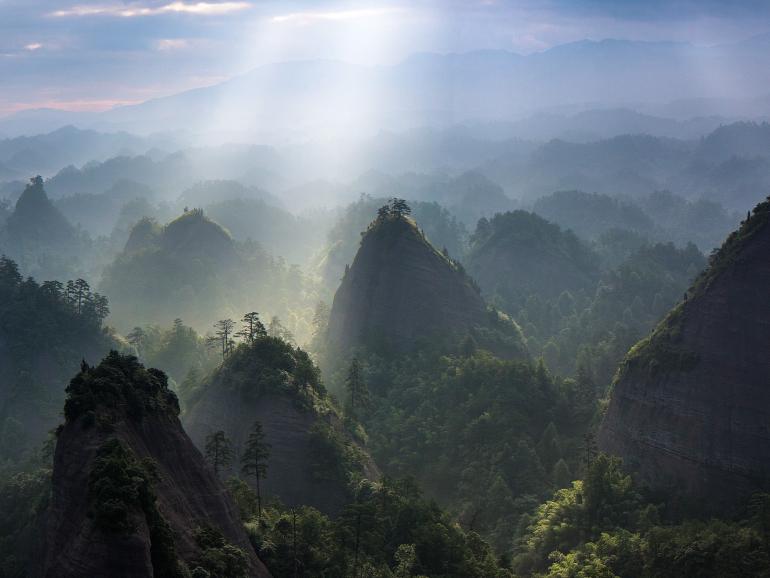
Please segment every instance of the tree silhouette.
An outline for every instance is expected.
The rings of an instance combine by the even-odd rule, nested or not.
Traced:
[[[256,485],[256,489],[258,512],[259,519],[261,519],[262,507],[260,481],[266,477],[267,473],[267,460],[270,455],[270,444],[265,442],[265,435],[262,428],[261,422],[255,421],[251,432],[246,443],[246,448],[241,458],[242,464],[242,473],[247,476],[254,476]]]
[[[410,214],[411,214],[411,208],[404,199],[393,197],[395,198],[390,199],[390,211],[391,215],[397,218],[401,218]]]
[[[249,312],[243,316],[242,321],[243,327],[236,335],[243,338],[246,343],[253,344],[258,338],[266,336],[267,332],[265,326],[260,320],[258,312]]]
[[[232,337],[235,323],[232,319],[224,319],[216,322],[214,325],[216,331],[214,335],[208,337],[206,341],[208,346],[221,348],[223,362],[233,346]]]
[[[77,314],[81,314],[85,302],[90,293],[90,286],[84,279],[78,279],[74,281],[72,280],[67,281],[65,293],[67,301],[73,308]]]
[[[354,358],[351,362],[345,384],[349,394],[349,404],[351,412],[354,416],[360,410],[364,409],[368,406],[369,400],[368,389],[364,379],[361,366],[357,358]]]
[[[223,430],[219,430],[208,435],[206,439],[205,450],[205,457],[213,466],[215,474],[219,475],[220,471],[230,466],[232,455],[232,445],[230,441]]]

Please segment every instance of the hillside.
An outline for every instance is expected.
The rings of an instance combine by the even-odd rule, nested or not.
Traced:
[[[147,219],[142,220],[133,228],[123,251],[105,268],[101,288],[114,305],[111,320],[119,328],[127,332],[134,326],[152,324],[170,325],[175,318],[182,318],[203,334],[217,320],[232,316],[237,312],[258,309],[291,321],[292,317],[290,307],[312,298],[312,294],[305,293],[306,281],[298,270],[271,256],[255,243],[237,244],[222,226],[205,216],[202,210],[192,209],[162,227]],[[288,327],[299,337],[303,328],[293,324]]]
[[[47,279],[74,273],[73,264],[80,258],[84,257],[83,253],[88,247],[87,241],[69,222],[53,204],[48,197],[41,177],[34,177],[28,184],[17,201],[13,211],[8,217],[3,228],[0,232],[0,248],[18,262],[25,274]]]
[[[81,360],[101,358],[115,344],[115,339],[101,326],[108,311],[106,300],[81,280],[64,284],[54,281],[45,282],[41,285],[30,279],[24,280],[15,262],[0,256],[0,435],[4,441],[0,446],[0,469],[37,461],[38,453],[48,434],[58,423],[60,410],[64,400],[64,383],[76,370]]]
[[[755,491],[766,491],[770,459],[767,428],[770,391],[767,387],[770,314],[765,292],[770,282],[770,201],[756,206],[750,217],[725,243],[679,305],[673,309],[649,337],[638,343],[627,355],[619,370],[599,436],[600,448],[621,456],[648,484],[677,491],[708,509],[722,509],[739,501]]]
[[[487,298],[498,300],[507,311],[514,312],[535,292],[542,298],[554,299],[564,291],[576,292],[593,290],[599,275],[598,257],[579,239],[570,231],[566,231],[534,214],[520,211],[495,215],[491,220],[483,219],[479,221],[467,260],[469,272],[479,283]]]
[[[266,478],[260,483],[264,497],[277,497],[287,506],[308,505],[327,513],[336,513],[352,499],[353,484],[363,478],[375,479],[379,477],[376,467],[366,453],[346,432],[338,412],[332,405],[320,380],[320,373],[306,353],[280,339],[264,335],[240,346],[230,354],[222,365],[204,378],[186,402],[189,408],[184,417],[185,428],[200,449],[205,446],[207,435],[221,429],[232,442],[236,456],[240,456],[256,421],[260,422],[265,435],[265,440],[271,447]],[[240,472],[240,463],[236,458],[232,471]]]
[[[460,264],[435,249],[410,217],[394,209],[383,207],[362,237],[360,246],[335,295],[328,327],[329,344],[342,351],[360,345],[387,350],[404,350],[419,341],[465,334],[479,327],[489,327],[498,323],[497,314],[489,311],[474,283],[465,273]],[[516,329],[511,323],[510,332],[514,341],[519,337]],[[519,341],[512,346],[521,354],[524,345]]]
[[[143,367],[135,358],[112,352],[94,369],[85,365],[70,383],[64,412],[66,420],[58,434],[54,465],[51,498],[46,522],[44,575],[50,577],[110,576],[133,577],[159,576],[182,577],[199,567],[212,576],[270,576],[250,546],[235,509],[223,487],[185,433],[178,418],[179,408],[176,396],[169,390],[164,373]]]

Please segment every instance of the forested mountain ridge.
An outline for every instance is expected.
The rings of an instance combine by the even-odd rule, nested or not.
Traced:
[[[759,204],[712,258],[709,267],[651,335],[631,349],[620,368],[598,439],[603,450],[620,455],[649,484],[681,492],[689,499],[711,509],[724,510],[757,491],[767,491],[770,440],[766,431],[768,399],[767,385],[770,313],[765,293],[770,283],[770,201]]]
[[[177,398],[168,388],[163,372],[144,368],[135,358],[112,352],[96,367],[83,366],[70,383],[64,411],[66,421],[57,434],[51,499],[46,520],[46,550],[43,573],[46,577],[115,576],[131,577],[162,576],[182,578],[196,572],[218,577],[271,576],[255,554],[240,523],[237,512],[226,491],[182,429]]]

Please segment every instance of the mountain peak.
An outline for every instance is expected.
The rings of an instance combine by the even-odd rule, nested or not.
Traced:
[[[433,247],[410,216],[405,203],[401,206],[392,204],[381,208],[377,217],[362,235],[360,247],[351,266],[347,269],[333,302],[329,327],[329,338],[333,346],[343,349],[360,345],[391,350],[404,350],[422,339],[441,338],[470,331],[475,327],[488,325],[490,316],[475,284],[465,273],[460,264]]]
[[[9,218],[6,225],[11,242],[25,244],[30,243],[55,246],[71,244],[75,239],[76,235],[75,230],[60,211],[53,205],[45,191],[43,179],[38,176],[31,179],[17,201],[13,212]]]
[[[58,433],[52,482],[52,494],[46,518],[46,555],[43,576],[185,576],[184,565],[193,570],[198,566],[208,571],[209,545],[202,542],[200,535],[203,531],[213,532],[238,555],[238,562],[244,575],[263,577],[269,575],[252,548],[224,487],[185,433],[178,418],[179,406],[163,372],[144,368],[135,357],[122,355],[113,351],[95,368],[83,363],[80,371],[70,383],[65,410],[66,421]]]

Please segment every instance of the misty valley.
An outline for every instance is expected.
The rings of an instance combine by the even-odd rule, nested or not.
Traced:
[[[428,11],[457,33],[426,37],[403,2],[351,9],[334,2],[285,14],[252,2],[145,1],[31,8],[15,1],[1,7],[20,36],[37,23],[45,39],[0,52],[0,73],[10,81],[0,96],[0,578],[737,578],[770,576],[770,95],[768,33],[727,42],[720,36],[770,20],[763,8],[726,10],[659,2],[661,13],[582,2],[548,3],[541,13],[526,3],[493,2]],[[276,52],[239,73],[213,57],[243,34]],[[715,40],[681,39],[669,23],[696,22]],[[53,57],[49,80],[11,60]],[[608,22],[637,40],[591,40]],[[503,43],[519,16],[533,25],[516,33],[518,53]],[[334,53],[329,38],[343,32],[355,41]],[[142,50],[166,62],[167,85]],[[400,55],[399,38],[406,56],[380,61],[372,47]],[[571,30],[579,41],[552,41]]]

